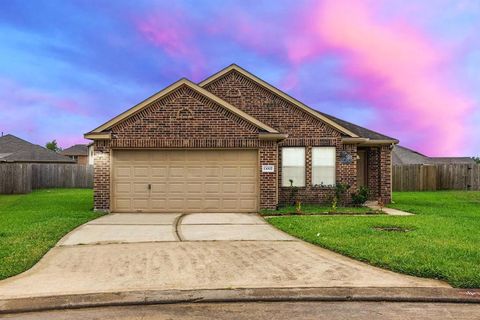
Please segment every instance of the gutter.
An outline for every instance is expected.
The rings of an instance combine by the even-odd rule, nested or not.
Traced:
[[[342,138],[342,143],[345,144],[357,144],[360,146],[370,146],[387,145],[398,144],[400,140],[394,139],[384,139],[372,140],[368,138],[356,138],[344,137],[346,138]]]

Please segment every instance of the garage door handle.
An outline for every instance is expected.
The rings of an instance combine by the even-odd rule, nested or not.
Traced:
[[[148,190],[151,190],[151,184],[148,184]]]

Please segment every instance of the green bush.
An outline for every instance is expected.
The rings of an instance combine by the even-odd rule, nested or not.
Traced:
[[[357,192],[355,192],[351,193],[352,203],[356,206],[360,206],[364,204],[368,200],[369,190],[367,187],[363,186],[361,186]]]

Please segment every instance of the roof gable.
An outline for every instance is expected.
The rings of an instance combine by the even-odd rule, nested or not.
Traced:
[[[184,78],[176,82],[159,92],[124,112],[98,127],[85,135],[86,138],[91,139],[108,139],[109,137],[105,135],[105,131],[108,130],[142,111],[156,101],[166,96],[183,86],[185,86],[222,107],[251,124],[268,133],[277,133],[279,132],[232,105],[207,91],[189,80]]]
[[[265,88],[273,93],[277,96],[287,101],[314,117],[320,120],[333,128],[350,137],[356,138],[360,136],[342,126],[336,122],[292,97],[270,84],[266,82],[245,70],[237,65],[233,64],[222,70],[199,83],[199,86],[205,87],[217,80],[224,77],[232,72],[237,72],[248,78],[253,81],[257,84]]]

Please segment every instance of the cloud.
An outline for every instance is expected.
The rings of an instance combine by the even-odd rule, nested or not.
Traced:
[[[472,108],[472,100],[457,88],[455,79],[451,80],[445,71],[450,60],[454,58],[430,37],[404,21],[381,21],[375,17],[374,7],[370,2],[325,0],[313,10],[313,18],[305,20],[315,22],[302,26],[312,40],[307,51],[300,47],[301,56],[294,42],[288,52],[293,64],[298,64],[328,52],[344,57],[342,71],[346,78],[355,80],[357,87],[344,93],[344,98],[366,101],[377,111],[378,115],[374,125],[378,130],[400,136],[404,143],[430,154],[456,154],[467,146],[467,138],[472,132],[466,121]]]

